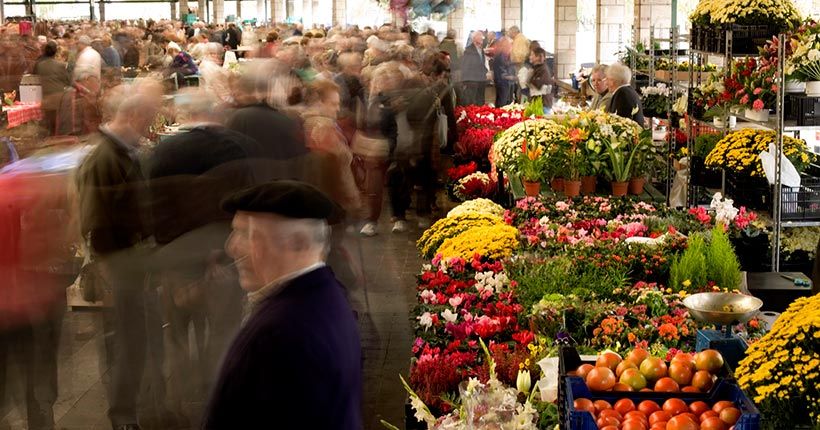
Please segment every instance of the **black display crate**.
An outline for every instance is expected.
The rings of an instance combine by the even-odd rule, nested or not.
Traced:
[[[787,120],[795,120],[797,126],[815,126],[820,125],[820,97],[810,97],[803,94],[787,94],[784,106],[784,118]]]

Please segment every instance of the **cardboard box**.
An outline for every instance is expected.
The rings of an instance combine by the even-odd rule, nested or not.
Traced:
[[[22,103],[42,103],[42,89],[40,77],[36,75],[23,75],[19,91],[19,98]]]

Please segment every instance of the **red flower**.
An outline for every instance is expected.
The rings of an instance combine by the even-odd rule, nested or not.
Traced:
[[[456,166],[447,170],[448,177],[453,181],[456,181],[477,171],[477,165],[473,160],[469,163],[464,165]]]
[[[764,108],[764,104],[762,100],[758,99],[753,102],[752,107],[755,110],[759,111],[763,109]]]

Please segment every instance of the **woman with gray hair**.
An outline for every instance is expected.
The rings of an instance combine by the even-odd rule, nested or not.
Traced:
[[[590,107],[591,110],[597,110],[606,109],[612,97],[612,93],[608,91],[606,76],[608,66],[604,64],[597,64],[592,68],[589,79],[589,86],[594,92],[593,98]]]
[[[607,106],[606,111],[622,117],[631,119],[644,127],[644,118],[640,96],[630,84],[632,76],[631,71],[628,67],[619,63],[610,66],[606,71],[606,75],[608,91],[612,94],[612,98]]]

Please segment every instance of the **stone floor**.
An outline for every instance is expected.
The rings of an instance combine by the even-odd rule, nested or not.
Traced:
[[[412,337],[408,314],[414,300],[414,278],[420,267],[421,261],[417,256],[414,244],[421,231],[415,229],[403,234],[391,234],[385,220],[377,237],[361,239],[361,253],[368,283],[361,291],[352,291],[352,298],[360,309],[361,332],[364,361],[364,407],[365,429],[381,429],[380,420],[385,420],[403,428],[405,394],[399,380],[399,374],[407,374]],[[110,429],[106,416],[107,404],[102,376],[107,372],[102,358],[102,341],[101,317],[98,311],[70,311],[65,314],[59,352],[59,394],[54,410],[57,429],[76,430]],[[11,405],[0,411],[0,430],[26,429],[24,392],[14,370],[10,368],[6,393]],[[197,428],[198,417],[202,409],[202,401],[184,404],[183,408],[192,421],[192,428]],[[150,395],[143,395],[142,404],[151,403]]]

